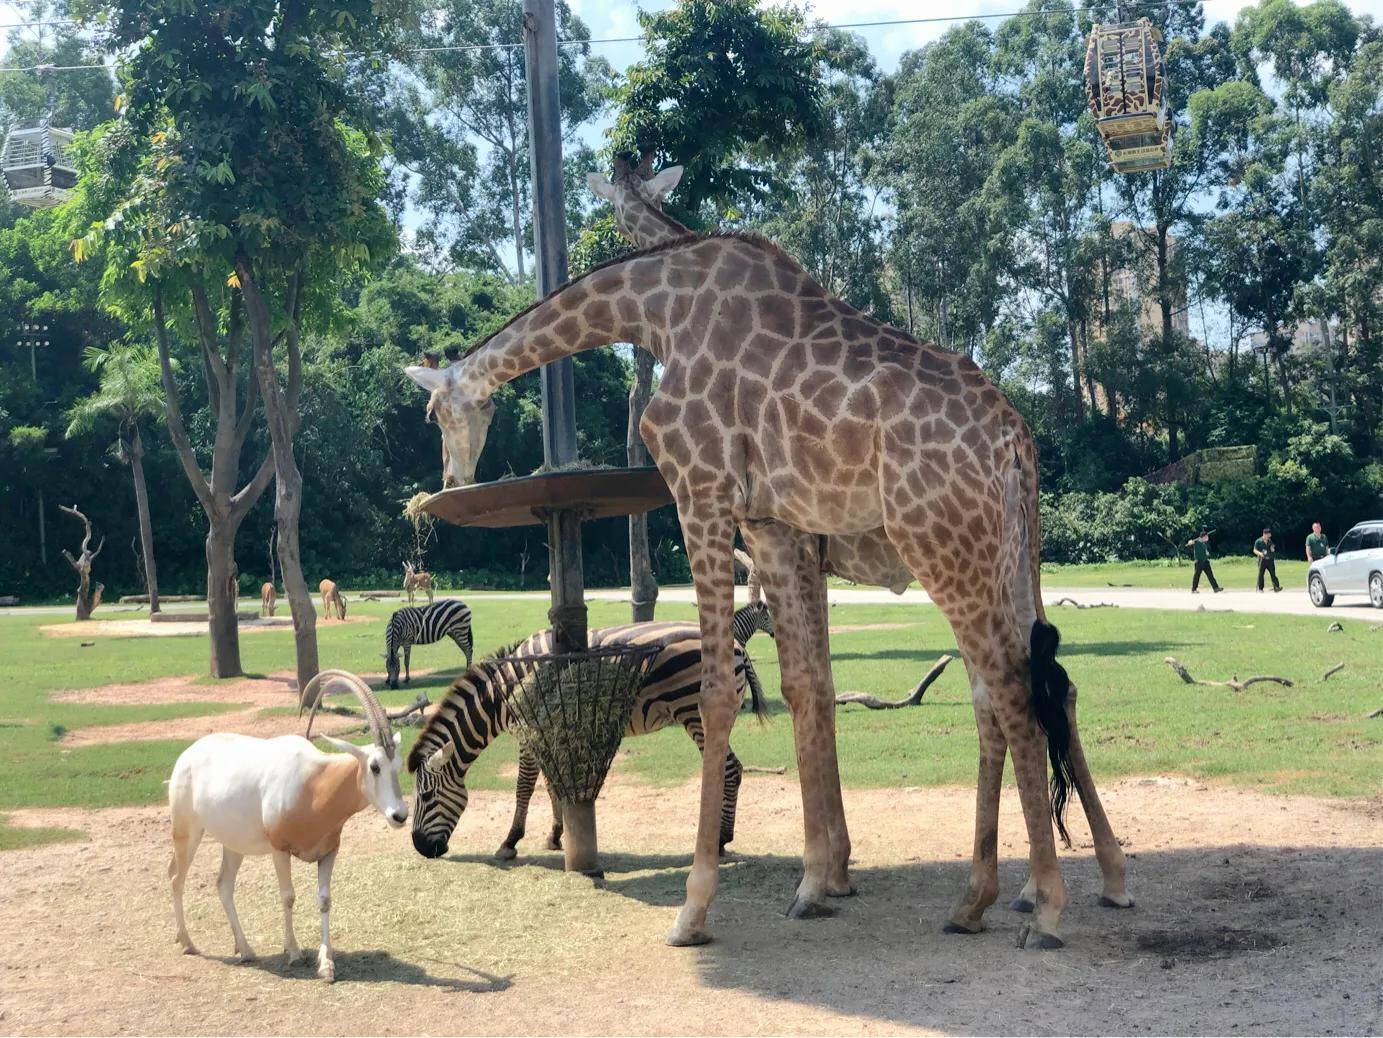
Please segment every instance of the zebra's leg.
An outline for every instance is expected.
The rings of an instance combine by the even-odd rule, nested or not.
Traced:
[[[734,837],[738,795],[742,782],[743,766],[732,750],[727,750],[724,800],[723,804],[720,843],[721,857],[725,858],[727,845],[733,841]]]
[[[405,685],[411,683],[411,644],[403,646],[404,668],[405,674],[404,681]]]
[[[459,634],[453,633],[450,636],[459,649],[463,652],[466,662],[467,670],[472,666],[472,647],[468,632],[463,631]]]
[[[495,857],[501,860],[513,860],[517,855],[516,846],[525,834],[527,814],[538,776],[539,768],[535,757],[525,751],[521,751],[519,757],[515,809],[510,831],[495,853]]]

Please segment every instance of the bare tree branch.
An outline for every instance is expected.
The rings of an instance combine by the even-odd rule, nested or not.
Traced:
[[[842,693],[836,697],[837,704],[857,703],[871,709],[880,710],[894,709],[918,705],[926,691],[955,657],[950,654],[942,654],[910,694],[902,700],[892,701],[880,699],[870,694],[858,692]]]
[[[1252,677],[1241,681],[1234,677],[1227,681],[1216,681],[1201,679],[1195,679],[1177,659],[1169,656],[1164,658],[1164,663],[1171,667],[1186,684],[1219,687],[1228,687],[1238,692],[1256,683],[1273,682],[1289,688],[1294,687],[1294,681],[1282,677],[1266,675]]]
[[[203,509],[210,515],[213,510],[214,502],[210,486],[201,470],[186,430],[179,402],[177,387],[172,367],[166,320],[164,314],[161,288],[156,288],[154,294],[153,315],[162,379],[166,400],[166,414],[170,436],[185,473]]]

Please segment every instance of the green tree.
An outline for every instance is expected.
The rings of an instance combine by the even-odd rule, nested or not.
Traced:
[[[685,0],[670,10],[638,13],[646,51],[644,59],[629,68],[616,98],[620,110],[611,137],[615,152],[655,151],[668,164],[681,164],[685,170],[670,210],[692,226],[704,225],[715,215],[737,217],[741,206],[780,187],[770,159],[825,131],[820,43],[808,35],[802,14],[789,7],[768,7],[755,0]]]
[[[150,347],[121,345],[107,349],[89,347],[84,358],[87,368],[99,374],[100,382],[95,393],[81,401],[69,411],[68,437],[91,435],[98,432],[111,419],[116,423],[115,453],[120,460],[131,467],[146,585],[152,615],[160,610],[152,527],[144,469],[145,448],[140,424],[156,418],[165,412],[158,353]]]
[[[225,486],[214,492],[197,469],[190,445],[170,406],[170,429],[190,478],[213,522],[209,541],[209,607],[220,643],[213,651],[213,672],[239,672],[230,556],[235,530],[268,473],[275,476],[278,551],[293,616],[300,688],[317,672],[315,613],[298,554],[303,480],[293,451],[302,381],[302,331],[328,325],[335,316],[341,277],[368,268],[393,249],[393,230],[378,200],[383,187],[378,141],[351,121],[369,109],[348,87],[347,53],[376,52],[389,44],[403,8],[365,1],[284,5],[202,4],[191,8],[177,0],[131,1],[85,8],[87,15],[102,15],[110,45],[121,52],[125,101],[120,120],[105,132],[88,173],[97,223],[81,241],[83,251],[106,242],[106,289],[133,308],[152,307],[170,405],[176,391],[169,363],[169,330],[181,329],[196,337],[214,399],[232,398],[218,421],[218,444],[230,464],[245,442],[254,407],[234,413],[235,386],[246,337],[272,443],[271,455],[242,493],[230,494],[234,471],[223,464]]]

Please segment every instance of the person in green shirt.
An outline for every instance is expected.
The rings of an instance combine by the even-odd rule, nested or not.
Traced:
[[[1308,563],[1322,560],[1328,556],[1330,551],[1329,544],[1322,532],[1322,526],[1320,522],[1313,522],[1312,527],[1312,533],[1306,538],[1306,554]]]
[[[1216,580],[1210,562],[1208,548],[1210,531],[1203,528],[1197,537],[1187,542],[1187,546],[1192,548],[1195,566],[1191,590],[1193,594],[1198,593],[1198,585],[1203,574],[1207,577],[1214,593],[1219,593],[1222,589]]]
[[[1282,590],[1275,571],[1275,556],[1276,546],[1272,538],[1272,532],[1270,528],[1264,528],[1261,537],[1254,542],[1253,553],[1258,559],[1258,566],[1257,589],[1260,593],[1264,590],[1265,574],[1271,577],[1274,593]]]

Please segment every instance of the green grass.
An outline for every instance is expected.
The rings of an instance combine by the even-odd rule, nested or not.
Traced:
[[[1080,689],[1082,736],[1098,777],[1174,773],[1277,792],[1347,796],[1376,795],[1383,768],[1383,719],[1366,720],[1364,714],[1382,704],[1383,632],[1346,620],[1344,632],[1327,634],[1320,618],[1221,613],[1057,609],[1052,616],[1063,632],[1063,660]],[[207,701],[150,706],[55,704],[48,697],[58,690],[205,672],[208,643],[201,637],[94,638],[94,647],[38,634],[55,617],[0,616],[0,762],[7,779],[0,787],[0,809],[58,806],[100,807],[158,802],[171,764],[185,744],[169,740],[68,747],[56,741],[62,730],[223,711],[232,707]],[[976,738],[964,668],[958,661],[931,687],[921,708],[884,712],[846,706],[838,714],[842,778],[849,786],[901,786],[974,782]],[[837,688],[901,698],[940,653],[955,650],[949,627],[931,606],[838,606],[831,611],[832,625],[906,624],[904,628],[844,631],[831,637]],[[761,636],[750,646],[770,700],[770,720],[762,726],[745,714],[736,727],[732,744],[746,764],[794,769],[790,719],[778,694],[779,673],[773,643]],[[378,618],[376,623],[325,626],[319,635],[323,665],[378,673],[384,621],[395,603],[352,603],[354,611]],[[696,749],[680,730],[626,742],[616,765],[655,783],[683,782],[697,772]],[[477,648],[481,653],[525,636],[545,624],[545,600],[514,600],[467,595],[476,611]],[[407,704],[422,687],[436,700],[461,661],[450,643],[415,650],[417,667],[448,667],[384,698],[389,705]],[[243,636],[242,651],[247,672],[267,673],[291,667],[292,637],[288,631]],[[1244,692],[1183,684],[1161,660],[1176,655],[1196,676],[1215,679],[1272,672],[1295,679],[1297,688],[1257,685]],[[508,788],[501,771],[515,760],[513,741],[506,738],[479,758],[468,781],[475,788]],[[0,848],[70,835],[0,827]],[[628,608],[618,603],[591,602],[592,626],[624,622]],[[660,605],[659,617],[694,619],[693,606]],[[1342,660],[1346,669],[1322,685],[1319,674]]]

